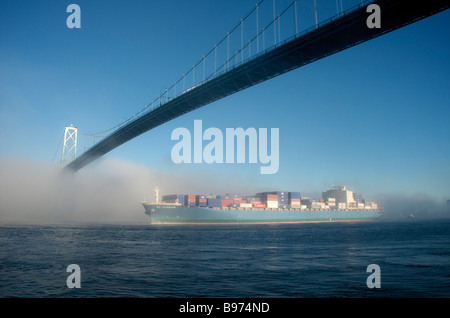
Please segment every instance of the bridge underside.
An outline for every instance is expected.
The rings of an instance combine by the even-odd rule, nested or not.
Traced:
[[[381,0],[373,2],[381,7],[381,29],[369,29],[366,24],[366,20],[369,15],[363,7],[302,36],[271,50],[200,85],[169,101],[163,105],[139,117],[106,137],[66,166],[66,168],[76,171],[122,144],[160,125],[189,112],[244,89],[325,57],[402,27],[447,9],[448,5],[448,0],[419,1],[403,0]]]

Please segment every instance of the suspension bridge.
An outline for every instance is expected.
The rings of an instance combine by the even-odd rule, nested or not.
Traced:
[[[284,8],[279,8],[276,1],[262,0],[229,32],[205,55],[174,83],[148,105],[132,116],[118,125],[96,134],[89,134],[94,141],[97,136],[103,137],[80,155],[76,156],[76,128],[66,127],[62,157],[64,162],[65,152],[75,152],[72,159],[64,168],[77,171],[115,148],[144,133],[175,118],[230,95],[285,73],[405,26],[448,9],[448,0],[419,1],[403,0],[385,0],[357,1],[348,7],[344,7],[343,0],[337,0],[331,15],[319,21],[321,13],[319,0],[293,1]],[[370,18],[372,5],[377,5],[380,10],[381,23],[380,27],[369,27],[368,20]],[[301,28],[300,13],[306,10],[311,14],[311,24],[307,27]],[[328,6],[335,1],[324,0]]]

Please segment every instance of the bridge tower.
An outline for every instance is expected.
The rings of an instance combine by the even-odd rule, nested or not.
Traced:
[[[62,151],[61,164],[65,164],[68,160],[69,162],[76,159],[77,141],[77,131],[78,129],[72,125],[65,127],[64,140],[63,148]]]

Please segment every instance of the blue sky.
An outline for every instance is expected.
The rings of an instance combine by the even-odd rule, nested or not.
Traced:
[[[449,43],[450,13],[444,12],[245,90],[178,118],[119,147],[105,156],[195,178],[200,173],[215,176],[262,187],[295,191],[320,191],[336,183],[345,184],[359,192],[374,195],[387,192],[408,194],[425,193],[441,199],[450,199],[450,83]],[[21,158],[39,162],[53,162],[65,125],[72,124],[84,132],[91,133],[110,128],[140,110],[180,77],[209,50],[254,7],[256,1],[20,1],[0,0],[0,157],[12,159]],[[280,169],[276,175],[260,175],[259,164],[203,164],[175,165],[169,155],[175,142],[170,140],[171,131],[180,126],[193,130],[194,119],[202,119],[203,127],[232,128],[280,128]],[[66,8],[71,2],[81,6],[81,29],[68,29]],[[319,1],[319,8],[335,10],[334,1]],[[277,6],[285,6],[290,1],[277,1]],[[303,12],[304,21],[312,15]]]

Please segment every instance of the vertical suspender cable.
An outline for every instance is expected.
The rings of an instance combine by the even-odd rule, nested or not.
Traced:
[[[259,54],[259,40],[258,35],[259,37],[258,30],[259,32],[258,27],[258,4],[256,4],[256,36],[257,50],[257,54]]]
[[[281,42],[281,27],[280,20],[281,16],[279,14],[277,20],[278,18],[278,42]]]
[[[244,55],[243,46],[243,21],[241,18],[241,61],[243,64],[243,53]]]
[[[229,66],[229,33],[227,33],[227,70]]]
[[[315,16],[316,28],[318,28],[318,24],[317,9],[316,0],[314,0],[314,4]]]
[[[265,29],[264,27],[262,32],[263,40],[263,51],[265,51]]]
[[[275,0],[273,0],[273,19],[274,23],[273,21],[274,29],[274,45],[276,45],[276,26],[275,19],[276,21],[275,8]]]

